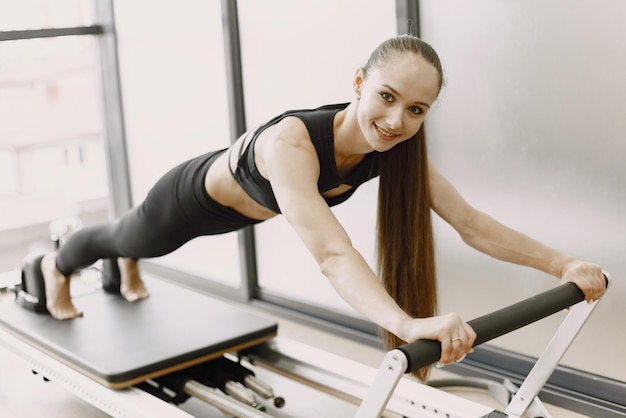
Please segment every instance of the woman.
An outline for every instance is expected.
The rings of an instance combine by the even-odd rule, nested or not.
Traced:
[[[443,78],[440,61],[432,47],[414,36],[404,35],[387,40],[376,49],[364,67],[357,70],[353,80],[355,99],[351,103],[326,106],[319,109],[287,112],[239,138],[230,148],[210,153],[175,167],[158,182],[142,204],[114,223],[86,228],[74,233],[58,253],[44,256],[41,265],[46,287],[47,309],[57,319],[69,319],[83,314],[71,304],[68,281],[72,272],[101,258],[118,259],[121,275],[121,293],[128,301],[140,300],[148,295],[138,274],[137,259],[167,254],[196,236],[223,233],[266,220],[281,213],[298,234],[338,293],[352,306],[382,328],[388,348],[415,339],[440,340],[442,348],[441,365],[460,360],[471,348],[477,335],[456,313],[435,316],[436,300],[434,256],[430,214],[432,209],[453,226],[467,244],[495,258],[532,267],[579,285],[588,301],[600,298],[605,290],[601,267],[553,250],[503,225],[470,206],[428,160],[425,140],[420,127],[442,88]],[[347,199],[360,184],[379,175],[378,252],[379,275],[375,274],[357,251],[329,207]]]

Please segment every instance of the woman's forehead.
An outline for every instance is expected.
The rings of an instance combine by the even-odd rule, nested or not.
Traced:
[[[418,95],[423,100],[424,96],[429,97],[434,101],[439,93],[441,82],[441,77],[437,69],[420,55],[412,53],[399,53],[391,56],[377,67],[372,68],[370,74],[368,74],[369,81],[377,85],[386,85],[391,87],[398,91]]]

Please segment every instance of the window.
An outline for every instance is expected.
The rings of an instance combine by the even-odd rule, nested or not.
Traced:
[[[380,3],[373,7],[363,7],[363,2],[354,0],[343,2],[329,0],[310,2],[239,0],[239,9],[246,116],[250,128],[288,109],[311,108],[330,103],[341,103],[353,100],[352,78],[357,68],[365,63],[369,55],[381,41],[396,34],[395,2]],[[255,226],[259,288],[264,295],[276,295],[292,302],[300,302],[334,310],[356,317],[361,316],[340,298],[323,275],[309,253],[281,216]],[[374,255],[376,196],[376,181],[363,185],[351,199],[333,209],[356,245],[373,264]]]
[[[230,136],[220,2],[208,2],[197,0],[187,0],[173,3],[160,3],[145,1],[116,3],[115,17],[119,41],[120,69],[133,205],[139,204],[152,186],[167,170],[190,158],[229,146]],[[208,279],[232,287],[239,287],[241,280],[238,240],[236,233],[217,236],[196,238],[175,252],[148,262],[203,279]],[[150,9],[150,19],[144,19],[145,11]]]
[[[102,123],[101,92],[98,59],[98,44],[95,36],[91,35],[37,38],[37,33],[30,33],[30,39],[0,41],[0,179],[0,205],[2,213],[0,220],[0,271],[18,269],[29,251],[51,250],[49,223],[60,218],[65,218],[72,222],[77,217],[83,225],[108,219],[108,192]],[[35,2],[11,2],[10,12],[0,17],[0,28],[25,27],[48,27],[55,24],[64,25],[76,22],[75,17],[85,18],[84,2],[58,2],[65,7],[57,7],[57,2],[39,1]]]
[[[28,30],[71,27],[87,26],[93,23],[93,2],[81,0],[21,0],[18,2],[11,0],[0,0],[0,31]]]

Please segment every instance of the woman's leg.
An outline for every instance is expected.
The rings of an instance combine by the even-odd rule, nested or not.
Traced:
[[[150,295],[141,278],[138,267],[138,260],[129,257],[117,258],[121,279],[120,293],[128,302],[135,302],[146,298]]]
[[[83,315],[73,304],[70,297],[70,282],[72,274],[78,270],[94,263],[100,259],[111,259],[118,264],[121,283],[120,292],[125,299],[132,302],[146,298],[148,293],[139,274],[137,258],[129,257],[128,251],[134,247],[144,256],[159,256],[163,249],[151,246],[155,241],[148,239],[137,239],[150,221],[138,215],[139,211],[134,209],[119,220],[113,223],[87,227],[75,232],[59,250],[58,253],[47,254],[42,260],[41,269],[45,284],[47,309],[55,319],[70,319]]]
[[[181,212],[179,199],[193,186],[180,184],[181,174],[188,170],[191,161],[173,169],[160,179],[140,206],[132,209],[115,222],[82,228],[71,235],[57,253],[49,254],[42,259],[41,268],[45,283],[47,308],[51,315],[58,319],[70,319],[83,314],[72,303],[70,296],[70,278],[75,271],[90,265],[101,259],[117,259],[120,270],[121,286],[120,291],[127,300],[134,301],[144,298],[148,295],[137,267],[137,262],[139,258],[160,256],[169,253],[199,234],[188,220],[188,216]]]
[[[54,318],[64,320],[82,316],[82,312],[77,309],[72,303],[70,295],[70,278],[62,274],[56,267],[56,253],[51,253],[46,255],[42,258],[41,265],[41,270],[44,278],[46,298],[46,306],[49,312]]]
[[[122,288],[128,300],[137,300],[148,295],[137,269],[137,259],[166,255],[195,237],[230,232],[260,221],[247,218],[231,209],[223,207],[209,197],[204,187],[204,177],[210,165],[223,150],[199,157],[182,164],[170,171],[157,182],[141,205],[131,210],[120,219],[112,223],[84,228],[74,233],[60,249],[56,256],[51,256],[42,261],[42,270],[46,283],[46,295],[51,294],[47,308],[55,318],[68,319],[82,314],[71,303],[69,295],[69,282],[71,274],[78,269],[92,264],[102,258],[118,259],[121,274]]]

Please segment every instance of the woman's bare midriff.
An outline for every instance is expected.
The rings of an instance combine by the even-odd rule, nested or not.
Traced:
[[[277,215],[276,213],[261,205],[250,197],[235,180],[228,166],[228,159],[229,153],[225,152],[211,165],[205,178],[205,187],[207,192],[213,200],[226,207],[228,207],[249,218],[260,220],[267,220]]]
[[[250,197],[241,187],[233,177],[228,165],[228,151],[220,156],[210,168],[205,179],[205,187],[207,192],[211,197],[215,201],[222,205],[230,208],[249,218],[260,220],[267,220],[277,215],[276,213],[261,205]],[[344,193],[352,187],[348,185],[340,185],[339,187],[322,194],[326,197],[332,197]]]

